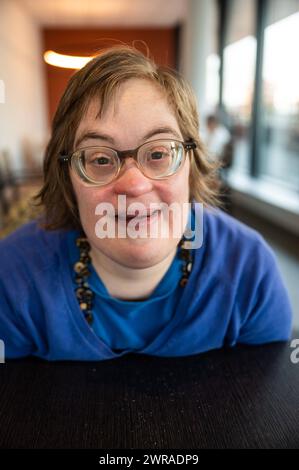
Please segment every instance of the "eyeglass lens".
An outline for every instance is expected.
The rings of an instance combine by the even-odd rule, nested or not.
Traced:
[[[160,178],[174,174],[180,166],[183,159],[184,149],[182,143],[174,141],[164,141],[160,140],[147,143],[139,147],[137,160],[141,170],[144,174],[150,178]],[[112,149],[104,147],[91,147],[82,150],[80,153],[80,158],[84,172],[87,177],[95,181],[103,182],[111,180],[117,173],[121,164],[117,152]]]

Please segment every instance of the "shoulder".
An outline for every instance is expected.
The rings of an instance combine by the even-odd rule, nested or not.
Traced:
[[[226,300],[231,297],[232,314],[228,331],[228,336],[234,344],[235,341],[254,344],[272,341],[284,340],[289,337],[291,328],[292,316],[288,295],[281,277],[273,251],[259,233],[234,219],[221,211],[205,211],[205,223],[206,235],[204,239],[206,246],[206,271],[212,278],[217,279],[226,293]]]
[[[204,212],[204,230],[203,239],[208,260],[212,263],[217,266],[218,272],[224,272],[228,280],[231,276],[254,273],[256,277],[259,274],[275,265],[275,257],[272,250],[262,236],[255,230],[247,226],[219,209],[206,209]]]
[[[218,208],[206,208],[204,211],[204,229],[210,243],[219,246],[225,246],[227,249],[230,246],[235,249],[237,244],[250,249],[251,246],[263,245],[265,247],[266,243],[262,236],[255,230],[244,224]]]
[[[53,262],[53,258],[59,250],[61,242],[64,232],[60,231],[48,231],[42,228],[38,221],[32,221],[18,229],[4,239],[0,240],[0,254],[2,261],[0,270],[5,270],[7,266],[14,267],[19,264],[26,265],[39,265],[40,269]]]

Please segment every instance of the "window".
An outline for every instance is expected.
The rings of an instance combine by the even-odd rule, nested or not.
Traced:
[[[232,0],[228,3],[226,32],[224,40],[223,63],[223,106],[225,113],[227,124],[234,138],[234,156],[233,161],[234,168],[241,172],[249,173],[250,141],[250,127],[252,115],[256,54],[255,21],[255,3],[251,0]]]
[[[261,145],[259,169],[260,177],[277,181],[298,190],[299,186],[299,57],[298,53],[299,37],[299,18],[298,1],[288,0],[272,0],[268,2],[267,9],[266,25],[264,33],[264,56],[262,72],[262,124]]]
[[[220,59],[217,53],[212,53],[207,57],[206,70],[206,105],[208,110],[212,112],[216,109],[218,105],[219,93],[219,79]]]
[[[299,192],[299,56],[298,52],[299,36],[299,0],[219,0],[221,15],[221,27],[224,32],[220,50],[220,57],[222,57],[220,83],[221,83],[220,108],[222,115],[234,138],[234,156],[233,171],[258,178],[262,182],[274,183]]]

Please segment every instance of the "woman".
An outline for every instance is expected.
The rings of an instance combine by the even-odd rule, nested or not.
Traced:
[[[258,234],[213,207],[216,200],[215,168],[206,160],[198,133],[198,118],[194,96],[185,81],[174,72],[157,66],[137,50],[127,47],[117,47],[104,51],[73,76],[62,98],[54,119],[51,139],[46,152],[44,168],[44,185],[37,197],[44,208],[44,217],[23,227],[1,242],[0,294],[1,298],[0,337],[5,343],[7,358],[35,355],[50,360],[101,360],[119,357],[128,351],[161,356],[183,356],[238,343],[255,344],[288,339],[291,326],[290,306],[271,251]],[[203,232],[202,244],[185,243],[183,233],[188,221],[195,222],[197,231]],[[181,220],[174,212],[165,210],[173,205],[180,209]],[[194,205],[187,211],[182,210],[190,201]],[[200,214],[201,203],[204,207],[202,224]]]

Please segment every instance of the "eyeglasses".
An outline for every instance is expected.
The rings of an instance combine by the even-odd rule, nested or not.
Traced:
[[[100,186],[105,185],[116,179],[126,157],[130,157],[134,159],[140,171],[147,177],[151,179],[164,179],[174,175],[185,162],[187,152],[196,148],[196,144],[192,141],[183,142],[171,139],[161,139],[147,142],[132,150],[119,151],[105,146],[95,146],[78,149],[70,155],[60,155],[59,160],[63,163],[70,163],[72,168],[85,183],[95,186]]]

